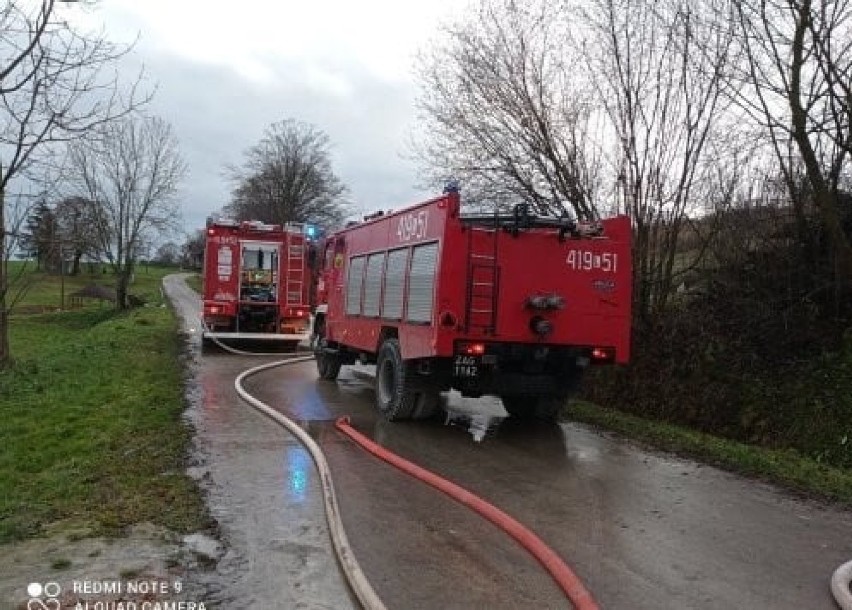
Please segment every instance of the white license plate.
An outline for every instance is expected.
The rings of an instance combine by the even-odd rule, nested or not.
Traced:
[[[477,357],[465,355],[457,355],[455,358],[453,368],[453,373],[455,377],[466,378],[474,378],[479,376],[480,372],[481,360]]]

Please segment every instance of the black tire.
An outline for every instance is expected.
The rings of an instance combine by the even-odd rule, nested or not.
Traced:
[[[561,397],[551,397],[520,395],[505,395],[500,397],[504,407],[511,417],[517,419],[536,420],[554,423],[558,421],[560,411],[565,399]]]
[[[502,395],[501,400],[504,407],[510,416],[517,419],[530,419],[535,409],[534,402],[536,398],[520,395]]]
[[[314,351],[318,372],[321,379],[332,381],[336,380],[339,374],[342,364],[341,359],[337,356],[326,352],[327,344],[324,334],[324,321],[322,317],[317,325],[315,338],[314,345]]]
[[[315,354],[318,372],[321,379],[331,381],[336,380],[341,369],[342,364],[338,356],[328,354],[323,352],[324,344],[323,340]]]
[[[391,338],[384,341],[380,347],[377,361],[375,386],[377,407],[385,418],[390,422],[408,419],[414,416],[417,408],[418,394],[410,388],[409,372],[402,358],[398,339]]]
[[[440,397],[440,393],[436,391],[424,391],[418,394],[414,410],[411,417],[416,420],[426,420],[435,418],[437,414],[441,411]]]
[[[567,399],[563,397],[541,397],[537,404],[534,416],[537,420],[549,423],[557,423],[563,406]]]

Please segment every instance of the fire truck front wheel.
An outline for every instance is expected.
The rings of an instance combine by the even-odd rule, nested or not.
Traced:
[[[388,421],[397,421],[411,418],[415,413],[418,400],[418,393],[411,389],[408,377],[408,371],[402,358],[398,339],[392,338],[384,341],[379,349],[376,372],[376,395],[378,408]]]
[[[321,350],[316,353],[316,359],[318,372],[321,379],[333,381],[337,379],[342,365],[340,358],[331,354],[323,353]]]

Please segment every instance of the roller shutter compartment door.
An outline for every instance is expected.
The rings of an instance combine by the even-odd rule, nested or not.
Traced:
[[[411,322],[424,323],[431,323],[435,280],[435,271],[438,248],[438,242],[413,247],[409,275],[407,320]]]
[[[382,279],[382,272],[384,264],[385,252],[372,254],[368,257],[364,282],[364,288],[363,307],[362,312],[364,316],[378,317],[379,313]]]
[[[346,315],[360,315],[361,309],[361,296],[363,280],[363,272],[365,264],[365,258],[362,256],[350,258],[348,273],[346,295]]]
[[[402,317],[405,282],[405,274],[409,249],[404,248],[389,252],[387,260],[384,293],[382,305],[382,318],[399,321]]]

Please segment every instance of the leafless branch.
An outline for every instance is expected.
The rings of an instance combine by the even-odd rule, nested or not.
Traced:
[[[88,201],[95,202],[96,206],[92,213],[92,222],[100,251],[113,267],[118,278],[117,301],[119,307],[126,307],[128,285],[140,252],[151,234],[163,235],[176,227],[178,218],[177,189],[186,172],[186,166],[179,152],[177,141],[168,122],[156,117],[129,116],[103,125],[98,129],[99,138],[86,142],[75,142],[70,145],[71,164],[77,192]]]

